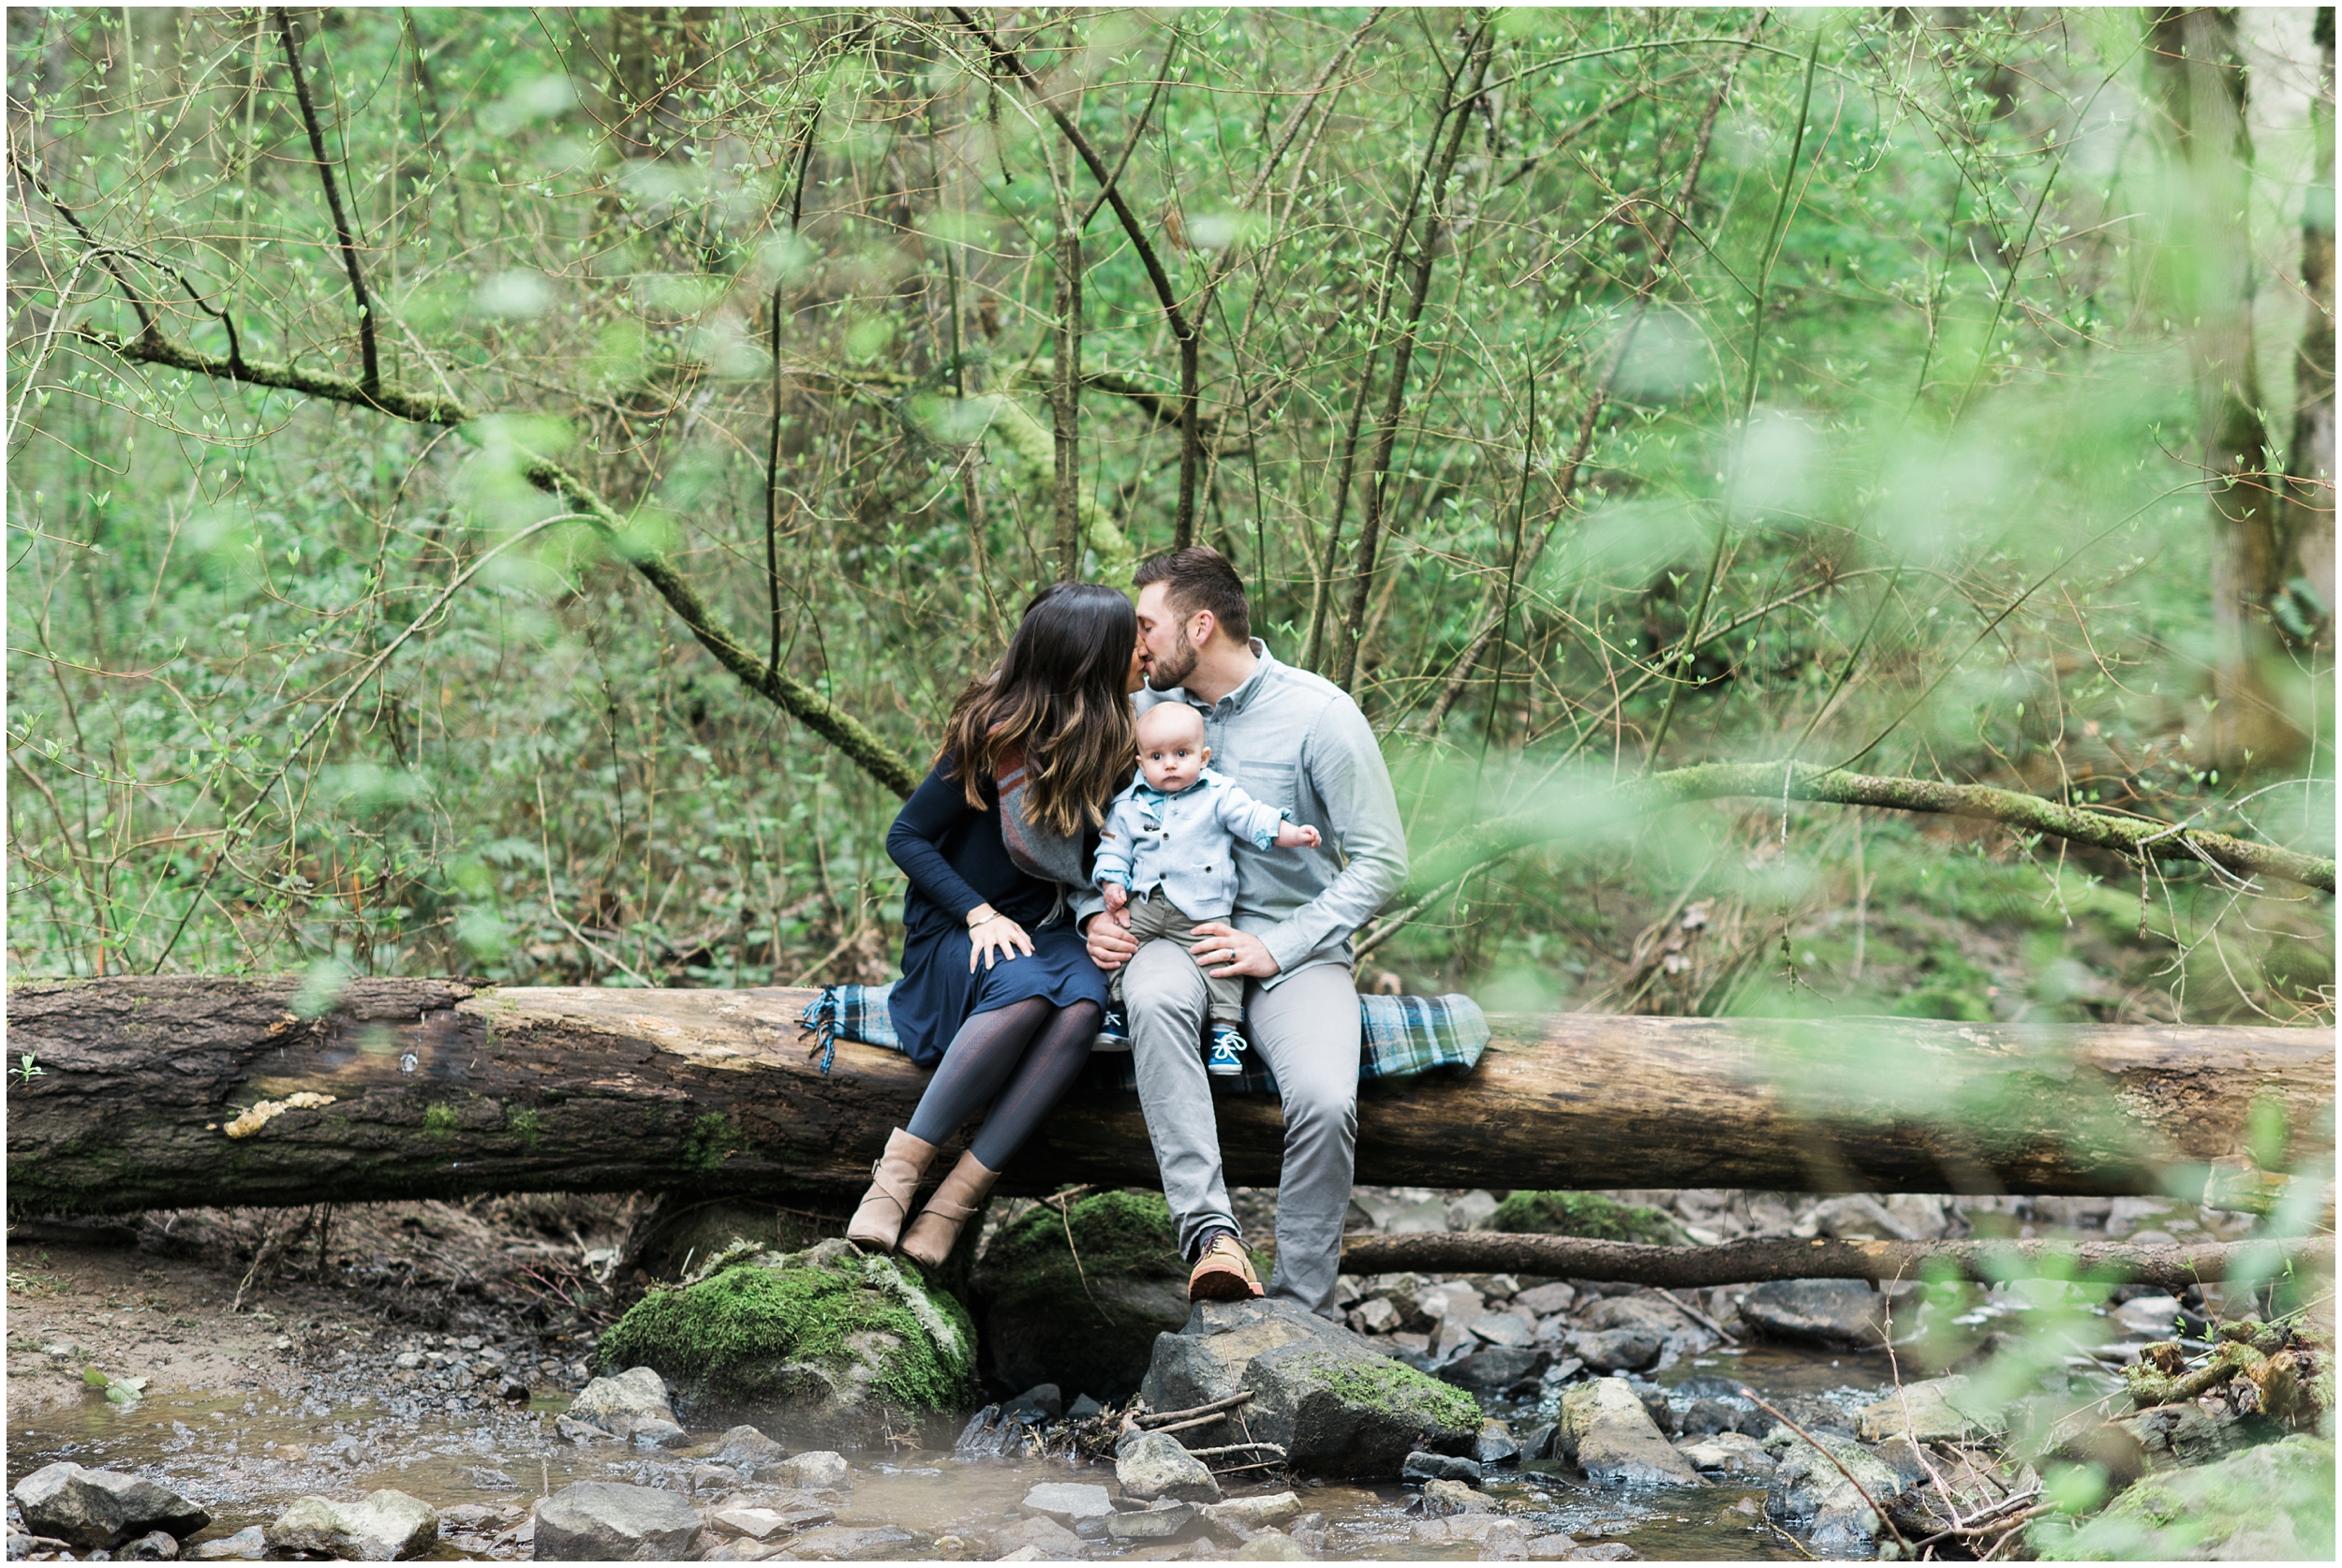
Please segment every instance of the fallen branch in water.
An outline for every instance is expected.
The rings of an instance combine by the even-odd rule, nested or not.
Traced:
[[[1345,1242],[1341,1269],[1348,1274],[1499,1272],[1629,1282],[1661,1287],[1697,1287],[1810,1278],[1886,1280],[1920,1277],[1927,1265],[1949,1265],[1968,1279],[1988,1282],[2015,1277],[2051,1275],[2120,1280],[2173,1288],[2293,1265],[2330,1275],[2335,1265],[2333,1238],[2157,1246],[2027,1240],[1908,1242],[1766,1237],[1706,1246],[1662,1246],[1558,1235],[1469,1232],[1355,1237]]]

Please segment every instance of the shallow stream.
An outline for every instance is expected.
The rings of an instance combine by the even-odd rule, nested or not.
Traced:
[[[514,1533],[534,1500],[577,1480],[623,1481],[685,1491],[704,1506],[739,1488],[738,1480],[682,1453],[639,1453],[607,1443],[579,1448],[553,1430],[569,1395],[546,1394],[525,1405],[408,1396],[363,1365],[211,1396],[178,1394],[117,1406],[93,1390],[83,1404],[25,1416],[11,1425],[7,1452],[9,1483],[53,1460],[138,1472],[170,1486],[215,1515],[190,1547],[270,1520],[293,1498],[313,1492],[345,1499],[387,1487],[422,1498],[442,1512],[441,1559],[528,1557],[529,1546]],[[1026,1489],[1045,1480],[1111,1481],[1111,1469],[1060,1458],[957,1461],[950,1455],[958,1422],[940,1420],[882,1450],[849,1451],[853,1484],[835,1503],[838,1526],[894,1526],[920,1538],[899,1546],[900,1555],[948,1560],[990,1557],[989,1536],[1015,1518]],[[1616,1540],[1649,1559],[1796,1561],[1809,1554],[1762,1516],[1763,1485],[1741,1481],[1628,1494],[1592,1489],[1553,1462],[1491,1471],[1484,1490],[1534,1533],[1564,1531],[1584,1545]],[[1472,1559],[1473,1547],[1415,1541],[1411,1487],[1278,1478],[1231,1486],[1231,1495],[1294,1488],[1325,1521],[1327,1559]],[[1890,1382],[1886,1355],[1758,1348],[1684,1360],[1658,1376],[1663,1386],[1701,1373],[1733,1375],[1769,1398],[1806,1395],[1866,1402]],[[1162,1560],[1173,1550],[1093,1540],[1085,1549],[1091,1559]],[[1536,1406],[1486,1403],[1524,1433],[1541,1418]],[[767,1425],[793,1451],[826,1445],[819,1433]],[[692,1444],[719,1434],[692,1431]]]

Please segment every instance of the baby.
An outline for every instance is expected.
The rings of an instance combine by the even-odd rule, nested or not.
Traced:
[[[1320,847],[1319,830],[1284,821],[1285,812],[1255,800],[1222,775],[1210,771],[1203,717],[1184,703],[1164,702],[1149,709],[1136,720],[1141,777],[1116,797],[1102,833],[1093,880],[1103,893],[1108,914],[1125,925],[1141,943],[1167,939],[1193,954],[1197,923],[1226,920],[1233,910],[1237,880],[1231,840],[1239,835],[1260,849]],[[1247,1043],[1241,1032],[1244,979],[1214,976],[1206,970],[1212,1040],[1207,1071],[1218,1076],[1241,1075]],[[1112,993],[1119,1011],[1125,967],[1113,974]]]

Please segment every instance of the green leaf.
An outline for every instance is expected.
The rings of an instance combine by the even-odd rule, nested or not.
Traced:
[[[92,1365],[84,1369],[83,1379],[86,1386],[102,1389],[109,1386],[110,1381],[107,1375]]]

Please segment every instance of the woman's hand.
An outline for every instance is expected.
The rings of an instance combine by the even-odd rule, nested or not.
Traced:
[[[1031,939],[1018,924],[1009,917],[997,912],[971,927],[971,944],[970,970],[975,972],[980,957],[988,971],[998,962],[1033,954]]]

